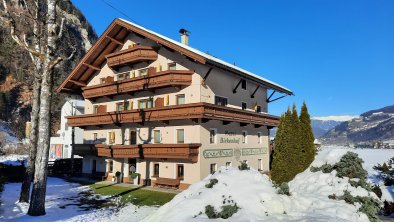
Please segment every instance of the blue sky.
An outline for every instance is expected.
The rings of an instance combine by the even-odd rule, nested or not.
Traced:
[[[294,91],[295,95],[269,104],[269,111],[273,114],[280,114],[290,105],[296,103],[299,107],[305,99],[312,116],[345,115],[356,115],[368,110],[394,104],[394,1],[386,0],[365,1],[361,0],[319,0],[301,1],[287,0],[235,1],[231,0],[225,1],[200,0],[196,1],[156,1],[104,0],[126,14],[128,18],[105,4],[103,0],[71,0],[83,12],[99,36],[114,18],[121,17],[132,21],[176,40],[180,39],[178,31],[182,26],[192,32],[189,41],[191,46],[218,57],[278,83]]]

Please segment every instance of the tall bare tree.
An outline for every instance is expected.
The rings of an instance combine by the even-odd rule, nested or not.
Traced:
[[[24,174],[19,201],[22,202],[29,202],[30,187],[32,178],[34,173],[37,148],[38,131],[37,130],[39,114],[40,95],[41,87],[41,80],[43,49],[41,39],[43,30],[43,22],[41,13],[43,12],[43,1],[38,0],[31,2],[26,1],[20,2],[12,1],[7,4],[6,0],[2,0],[4,10],[2,15],[4,19],[3,23],[10,27],[10,35],[15,42],[29,53],[33,67],[32,72],[33,80],[32,101],[31,124],[31,129],[29,137],[29,152],[28,163]],[[28,35],[23,28],[19,30],[16,28],[20,24],[28,25],[33,27],[33,31],[31,35]]]
[[[35,133],[29,138],[36,141],[36,152],[31,153],[29,161],[35,159],[34,164],[31,164],[31,168],[25,173],[31,175],[34,171],[34,178],[30,204],[28,214],[34,216],[45,215],[45,201],[47,177],[47,172],[49,151],[51,127],[51,122],[50,120],[54,69],[61,61],[71,59],[75,51],[67,58],[58,55],[57,50],[57,41],[62,38],[64,18],[62,18],[59,27],[57,21],[56,0],[30,0],[22,0],[22,6],[27,12],[27,20],[31,20],[33,24],[33,36],[30,41],[35,45],[32,48],[29,44],[25,34],[22,41],[16,33],[16,23],[14,18],[8,10],[7,4],[6,0],[3,0],[4,10],[7,15],[8,23],[12,37],[16,43],[28,51],[37,70],[37,84],[33,87],[37,87],[37,91],[33,91],[33,100],[38,103],[33,107],[32,118],[32,129]],[[32,12],[32,7],[27,4],[33,2],[35,6],[35,13]],[[33,115],[37,115],[38,122],[33,123]],[[30,182],[31,178],[26,178],[26,185],[30,186]],[[28,188],[24,187],[23,196]],[[34,141],[30,144],[34,147]],[[24,23],[29,25],[29,22]]]

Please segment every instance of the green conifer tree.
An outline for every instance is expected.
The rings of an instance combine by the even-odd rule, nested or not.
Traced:
[[[301,109],[300,118],[300,127],[302,136],[301,145],[302,148],[305,153],[305,161],[304,170],[312,163],[315,157],[316,149],[315,150],[314,140],[315,140],[312,129],[310,116],[305,102],[304,102]]]
[[[281,116],[278,128],[275,139],[275,143],[271,174],[272,180],[278,183],[286,182],[292,179],[291,174],[292,169],[289,167],[291,160],[291,147],[290,142],[291,134],[290,129],[291,131],[291,123],[292,115],[289,107],[287,112]]]

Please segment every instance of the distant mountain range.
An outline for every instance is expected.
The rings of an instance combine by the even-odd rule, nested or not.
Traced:
[[[319,139],[320,137],[324,135],[332,129],[340,124],[345,121],[355,118],[359,117],[357,116],[326,116],[324,117],[313,117],[311,118],[312,128],[315,138]],[[271,137],[275,137],[277,128],[275,128],[271,130]]]
[[[357,118],[352,119],[348,121],[343,122],[339,124],[330,130],[324,135],[320,139],[323,143],[328,144],[335,144],[342,145],[347,143],[352,144],[365,142],[382,141],[390,141],[394,140],[394,104],[393,106],[389,106],[379,109],[369,111],[362,114]]]

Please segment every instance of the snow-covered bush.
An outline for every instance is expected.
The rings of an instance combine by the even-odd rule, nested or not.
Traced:
[[[212,205],[209,205],[205,206],[205,214],[209,217],[207,218],[214,219],[219,218],[228,219],[240,209],[237,205],[236,203],[232,205],[225,205],[221,206],[221,211],[219,212],[218,213]]]
[[[214,179],[210,179],[210,182],[204,186],[207,188],[212,188],[216,183],[217,185],[218,181],[215,177]]]
[[[379,163],[378,165],[373,167],[374,170],[378,171],[379,175],[379,177],[383,179],[385,186],[390,186],[394,185],[394,157],[392,157],[386,164],[386,162],[381,165]]]
[[[380,206],[380,203],[375,199],[371,197],[367,197],[363,196],[364,197],[356,196],[352,196],[350,192],[346,190],[345,190],[343,196],[329,195],[329,199],[344,200],[346,203],[354,205],[357,203],[361,204],[361,206],[358,211],[365,213],[368,217],[370,221],[375,222],[379,221],[377,214],[379,210]]]
[[[288,183],[284,182],[279,185],[274,183],[273,185],[278,189],[277,192],[279,194],[290,196],[290,193]]]
[[[249,170],[250,168],[247,164],[246,162],[240,162],[240,165],[238,166],[239,170]]]
[[[379,185],[374,185],[371,187],[371,191],[374,192],[380,199],[382,196],[382,191]]]

